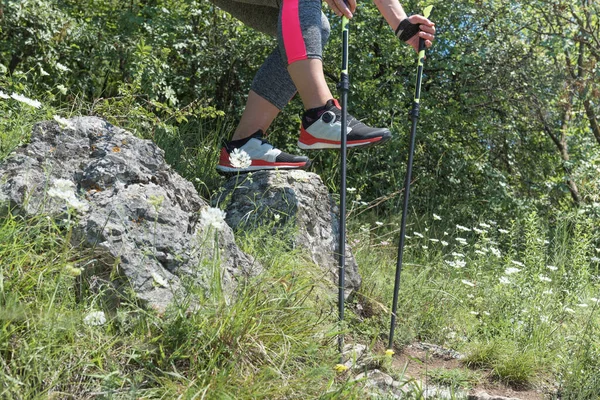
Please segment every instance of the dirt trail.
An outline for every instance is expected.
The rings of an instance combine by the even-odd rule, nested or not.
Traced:
[[[431,345],[420,343],[415,343],[406,347],[400,352],[394,355],[392,365],[396,371],[404,371],[404,379],[414,378],[426,384],[427,380],[428,371],[441,369],[452,370],[465,370],[466,368],[460,360],[456,358],[458,353],[434,345],[430,348],[427,347]],[[477,373],[480,377],[479,381],[475,383],[469,393],[474,394],[481,392],[485,392],[492,396],[500,396],[525,400],[541,400],[551,398],[546,387],[538,387],[534,384],[526,388],[512,388],[492,379],[490,370],[478,370],[470,370]]]

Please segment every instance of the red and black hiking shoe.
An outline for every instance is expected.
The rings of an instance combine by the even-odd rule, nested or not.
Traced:
[[[308,110],[303,114],[300,136],[298,142],[298,146],[302,149],[308,150],[327,149],[339,149],[341,146],[341,108],[337,100],[333,99],[327,101],[326,106]],[[391,138],[391,132],[386,128],[372,128],[359,121],[348,113],[347,118],[347,144],[348,148],[365,147],[383,143]]]
[[[286,153],[276,148],[263,139],[263,130],[259,130],[248,138],[228,142],[221,150],[219,163],[217,167],[218,171],[224,173],[241,173],[261,170],[284,169],[302,169],[310,167],[310,160],[304,156],[297,156]]]

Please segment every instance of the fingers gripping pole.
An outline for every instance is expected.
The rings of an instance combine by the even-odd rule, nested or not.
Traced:
[[[410,132],[408,159],[404,188],[404,194],[402,214],[400,236],[394,287],[390,330],[387,355],[393,355],[393,343],[396,321],[400,281],[405,241],[406,223],[408,208],[413,159],[416,135],[417,122],[419,117],[421,84],[425,55],[425,39],[419,38],[419,48],[416,85],[415,90],[415,95],[412,109],[410,113],[412,121],[411,134]],[[424,9],[423,15],[428,18],[432,10],[433,6],[429,6]]]

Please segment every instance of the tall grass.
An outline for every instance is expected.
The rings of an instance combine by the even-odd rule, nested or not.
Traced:
[[[76,289],[77,277],[73,276],[69,267],[82,261],[68,244],[67,233],[45,218],[26,220],[16,216],[9,216],[0,220],[0,386],[0,398],[213,398],[304,398],[339,393],[350,396],[358,390],[344,381],[336,382],[333,367],[337,358],[334,346],[337,329],[333,303],[325,301],[329,296],[321,291],[326,285],[314,279],[320,275],[306,259],[285,246],[284,241],[259,233],[244,238],[242,245],[253,252],[267,268],[267,272],[244,288],[234,299],[226,301],[217,291],[207,296],[202,288],[197,291],[198,304],[183,299],[161,314],[144,310],[126,299],[118,309],[106,308],[97,296],[78,298]],[[84,318],[89,312],[103,310],[108,322],[96,325],[86,323]]]
[[[415,339],[431,341],[467,352],[467,366],[490,368],[497,379],[516,386],[526,386],[541,377],[550,377],[563,387],[563,395],[569,398],[579,398],[581,390],[599,393],[598,380],[594,378],[597,368],[598,331],[600,327],[598,274],[593,221],[573,214],[560,215],[551,225],[532,213],[503,228],[493,221],[485,221],[466,228],[448,221],[412,219],[418,223],[410,227],[400,294],[397,336],[396,343],[401,345]],[[391,302],[396,255],[395,242],[389,239],[397,236],[398,221],[393,220],[384,224],[361,224],[350,237],[354,244],[364,282],[362,294],[372,314],[360,322],[358,333],[364,336],[376,334],[383,339],[387,333],[387,319]]]

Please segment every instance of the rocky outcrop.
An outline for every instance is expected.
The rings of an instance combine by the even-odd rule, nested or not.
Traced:
[[[301,170],[281,170],[279,171],[265,171],[235,176],[229,179],[224,186],[224,191],[216,202],[226,203],[227,223],[235,229],[243,226],[245,230],[261,226],[273,226],[274,231],[290,225],[295,229],[291,242],[291,246],[303,248],[314,263],[318,265],[328,274],[333,282],[337,284],[339,267],[338,254],[339,231],[338,226],[338,211],[319,175]],[[350,247],[346,244],[346,295],[359,288],[361,281],[356,262],[352,255]]]
[[[9,211],[29,216],[49,214],[71,231],[73,244],[93,250],[91,257],[96,266],[90,273],[109,272],[112,276],[119,275],[137,294],[139,298],[158,308],[164,308],[172,299],[175,293],[184,291],[187,283],[208,287],[210,282],[221,282],[224,289],[230,292],[235,286],[238,278],[256,274],[260,269],[249,256],[240,251],[235,244],[232,231],[222,220],[222,215],[200,198],[192,184],[181,177],[165,163],[163,151],[150,141],[140,139],[100,118],[82,117],[69,120],[68,126],[61,127],[55,121],[37,124],[33,130],[30,144],[18,149],[0,165],[0,215]]]

